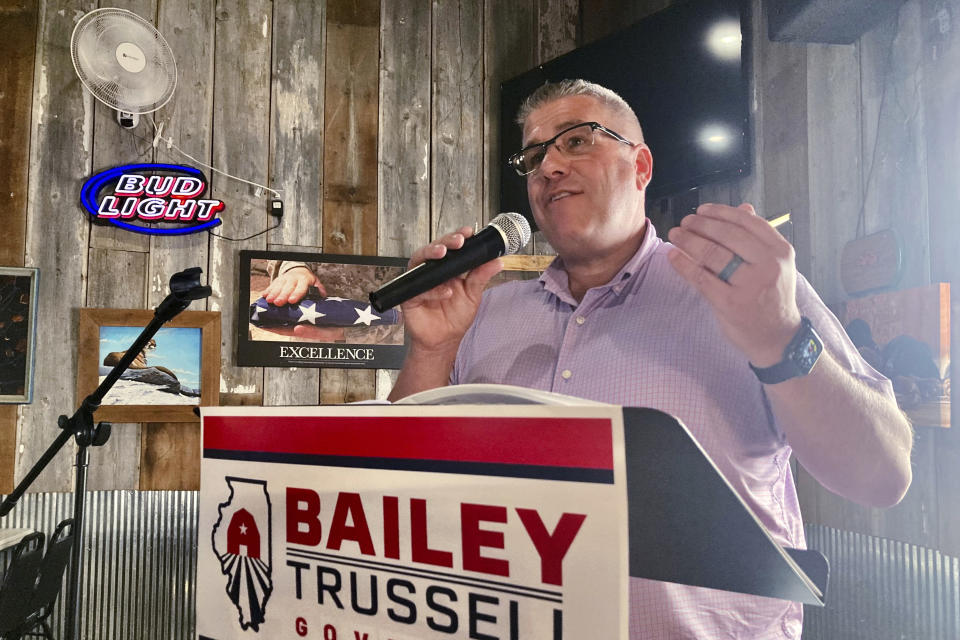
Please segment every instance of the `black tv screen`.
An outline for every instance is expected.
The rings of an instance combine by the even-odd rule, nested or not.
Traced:
[[[622,96],[636,112],[653,156],[653,179],[647,190],[648,197],[660,197],[701,185],[745,174],[750,169],[749,100],[749,23],[748,6],[739,0],[690,0],[667,8],[605,38],[575,50],[501,84],[501,211],[516,211],[530,217],[524,180],[506,164],[506,157],[521,148],[521,132],[514,121],[522,100],[544,82],[581,78],[601,84]]]

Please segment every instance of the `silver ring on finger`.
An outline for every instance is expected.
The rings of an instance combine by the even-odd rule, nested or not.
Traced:
[[[717,274],[717,278],[724,282],[729,283],[729,280],[733,274],[740,266],[744,261],[742,257],[735,253],[730,260],[721,271]]]

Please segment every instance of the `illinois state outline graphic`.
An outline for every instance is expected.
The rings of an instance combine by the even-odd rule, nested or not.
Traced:
[[[220,563],[222,573],[227,576],[226,593],[239,612],[239,620],[242,630],[252,628],[256,633],[264,621],[266,604],[273,589],[272,573],[271,507],[265,481],[231,477],[224,477],[230,492],[227,501],[218,505],[218,519],[212,530],[212,548]]]

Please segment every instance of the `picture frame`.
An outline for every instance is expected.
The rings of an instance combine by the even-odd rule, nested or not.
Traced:
[[[851,340],[868,364],[890,379],[899,408],[904,411],[914,427],[951,428],[950,323],[951,301],[950,283],[941,282],[918,287],[872,294],[850,299],[837,305],[836,313]]]
[[[376,313],[368,299],[369,293],[406,271],[406,258],[250,250],[241,250],[240,255],[240,287],[237,322],[237,364],[241,366],[365,369],[400,369],[407,350],[400,309]],[[268,303],[262,293],[275,281],[298,274],[309,279],[313,274],[322,289],[312,285],[298,302],[279,305]]]
[[[217,406],[219,402],[221,323],[221,313],[212,311],[184,311],[163,325],[140,354],[105,395],[96,415],[97,419],[120,422],[199,422],[199,417],[193,409],[199,406]],[[153,310],[125,309],[81,308],[79,321],[77,394],[79,401],[94,392],[119,359],[154,318]]]
[[[38,268],[14,267],[0,267],[0,404],[27,404],[32,402],[36,344],[36,310],[39,287],[39,272]]]

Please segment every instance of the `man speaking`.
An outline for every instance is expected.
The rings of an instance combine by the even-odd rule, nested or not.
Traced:
[[[890,382],[864,363],[837,321],[795,267],[793,248],[749,206],[702,205],[662,241],[645,215],[645,192],[654,164],[635,114],[621,97],[598,85],[576,79],[542,86],[525,101],[518,116],[524,147],[510,158],[511,165],[524,177],[535,221],[559,256],[538,280],[508,283],[483,293],[487,283],[503,266],[495,259],[408,301],[402,307],[411,345],[390,399],[445,385],[484,382],[525,386],[619,405],[656,408],[680,418],[780,545],[805,547],[798,501],[789,463],[791,454],[828,489],[863,504],[883,507],[898,503],[911,483],[912,429],[896,406]],[[802,606],[791,602],[640,579],[630,579],[630,624],[631,638],[678,638],[799,639],[801,631]],[[413,253],[411,266],[461,247],[472,230],[464,227]]]

